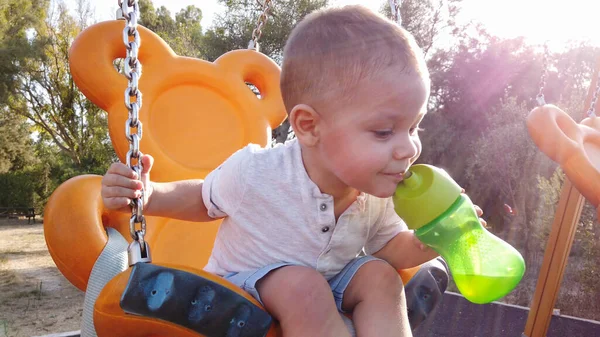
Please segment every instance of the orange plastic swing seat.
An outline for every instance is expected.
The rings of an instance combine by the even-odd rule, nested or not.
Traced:
[[[596,208],[598,216],[600,215],[600,117],[588,117],[578,124],[564,111],[553,105],[547,104],[531,111],[527,120],[528,129],[532,139],[541,151],[561,166],[565,174],[581,194]]]
[[[280,69],[271,59],[254,50],[237,50],[226,53],[213,63],[176,55],[162,39],[144,27],[138,27],[142,42],[139,57],[144,69],[139,85],[143,95],[143,104],[139,115],[143,125],[142,151],[155,157],[152,179],[160,182],[204,177],[237,150],[249,143],[267,145],[271,138],[271,130],[281,124],[286,115],[279,88]],[[129,214],[105,210],[100,194],[101,176],[85,175],[68,180],[53,193],[46,207],[44,221],[45,236],[49,251],[60,271],[74,285],[85,292],[93,266],[107,242],[106,228],[113,227],[129,240]],[[125,21],[105,21],[90,27],[79,35],[70,49],[70,67],[75,83],[92,102],[107,112],[110,137],[118,158],[124,163],[129,144],[125,136],[125,124],[129,114],[123,102],[127,79],[114,68],[114,59],[126,57],[122,39]],[[220,278],[202,270],[208,259],[220,221],[194,223],[155,217],[147,217],[147,240],[151,248],[152,263],[184,270],[218,282],[258,305],[250,295]],[[112,279],[101,291],[94,305],[93,319],[97,335],[101,337],[120,337],[169,336],[174,337],[201,336],[196,332],[166,321],[125,313],[118,304],[131,272],[131,268]],[[405,284],[418,268],[400,272]],[[261,92],[258,98],[246,85],[251,82]],[[279,336],[276,322],[267,336]]]

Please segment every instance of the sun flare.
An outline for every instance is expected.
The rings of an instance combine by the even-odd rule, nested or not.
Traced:
[[[596,33],[598,29],[597,18],[600,13],[600,1],[592,0],[549,1],[545,0],[463,0],[461,13],[459,17],[459,23],[478,22],[484,25],[491,34],[506,38],[521,36],[525,37],[531,44],[541,44],[547,41],[551,47],[563,44],[570,40],[588,40],[596,45],[600,45],[600,34]],[[377,11],[385,1],[361,0],[332,0],[333,5],[361,4]]]

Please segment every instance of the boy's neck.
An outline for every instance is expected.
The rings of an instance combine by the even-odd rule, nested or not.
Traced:
[[[315,183],[322,193],[327,194],[332,196],[336,205],[339,203],[348,203],[348,206],[355,201],[360,192],[357,190],[345,184],[330,172],[320,165],[320,161],[311,150],[310,148],[302,147],[302,158],[305,169],[310,179]]]

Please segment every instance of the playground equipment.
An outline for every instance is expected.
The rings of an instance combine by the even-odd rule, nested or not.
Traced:
[[[544,67],[540,90],[537,98],[540,106],[531,111],[527,119],[527,124],[531,137],[539,148],[543,152],[560,165],[566,176],[549,237],[535,292],[524,333],[524,337],[539,337],[546,336],[555,303],[584,202],[584,198],[588,199],[597,210],[600,202],[600,122],[595,113],[598,107],[597,99],[600,89],[598,78],[600,74],[600,57],[598,59],[585,104],[587,108],[587,118],[577,124],[569,115],[554,105],[546,104],[543,94],[548,53],[546,48]]]
[[[76,83],[88,98],[108,113],[111,138],[119,159],[138,171],[137,162],[142,149],[156,157],[152,179],[166,181],[204,176],[237,149],[249,142],[265,145],[270,141],[270,130],[278,126],[286,116],[279,95],[279,70],[276,64],[256,50],[240,50],[227,53],[213,63],[177,56],[157,35],[137,25],[137,1],[127,0],[119,4],[127,21],[108,21],[90,27],[74,42],[71,52],[71,69]],[[49,251],[60,270],[79,289],[86,290],[83,336],[192,336],[207,335],[205,321],[215,322],[211,333],[244,336],[243,331],[268,331],[270,337],[277,334],[277,329],[253,298],[221,279],[201,270],[207,259],[219,221],[201,225],[161,218],[145,217],[139,203],[134,204],[131,216],[104,209],[100,195],[100,177],[88,175],[69,180],[58,188],[47,205],[44,224]],[[553,225],[529,318],[524,334],[529,337],[542,337],[546,333],[583,202],[579,189],[598,208],[598,122],[594,115],[578,124],[556,107],[543,105],[531,112],[528,122],[532,136],[542,151],[561,164],[567,176]],[[189,289],[186,284],[200,284],[197,294],[177,292],[177,296],[197,299],[189,302],[193,310],[184,311],[169,301],[168,295],[174,290]],[[257,47],[260,28],[266,21],[267,1],[250,47]],[[125,57],[125,79],[114,70],[113,59]],[[598,82],[595,75],[586,105],[595,109],[597,92],[592,89]],[[151,287],[127,287],[130,279],[139,280],[142,285],[160,285],[161,292]],[[254,84],[262,94],[260,100],[247,88],[246,82]],[[412,277],[418,271],[400,271],[406,284]],[[156,316],[143,311],[167,304]],[[543,135],[541,126],[553,126],[553,136]],[[144,66],[144,80],[140,82],[142,62]],[[147,95],[142,109],[141,92]],[[141,144],[143,119],[145,139]],[[128,90],[123,107],[123,91]],[[175,321],[183,316],[186,321]],[[191,148],[196,155],[189,156]],[[142,40],[145,48],[139,49]],[[126,133],[121,132],[125,123]],[[398,2],[392,8],[399,9]]]
[[[153,180],[160,182],[204,177],[234,152],[248,143],[268,145],[272,130],[281,124],[286,115],[279,89],[279,66],[258,51],[260,29],[266,22],[270,0],[266,1],[248,50],[231,51],[212,62],[177,56],[160,37],[136,23],[139,13],[138,0],[119,1],[120,11],[125,20],[101,22],[86,29],[74,42],[70,51],[70,68],[77,86],[90,100],[108,113],[109,130],[113,146],[120,160],[139,173],[142,151],[154,155]],[[86,292],[81,336],[139,337],[146,336],[275,336],[279,334],[278,326],[254,298],[225,280],[202,270],[208,259],[220,221],[199,224],[171,219],[144,216],[142,198],[133,201],[131,215],[105,210],[100,194],[101,176],[85,175],[68,180],[54,192],[46,207],[44,230],[49,251],[59,269],[70,282]],[[445,268],[434,261],[426,267],[438,271],[414,277],[428,292],[422,302],[417,295],[412,296],[410,280],[421,268],[399,271],[405,283],[414,323],[420,321],[441,297],[447,283]],[[124,76],[116,72],[113,62],[124,57]],[[260,92],[259,98],[248,88],[247,83],[254,85]],[[429,306],[420,305],[429,300]]]

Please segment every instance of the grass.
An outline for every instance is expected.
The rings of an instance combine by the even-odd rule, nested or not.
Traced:
[[[6,320],[0,320],[0,331],[4,332],[2,336],[8,337],[9,336],[10,326],[10,322],[9,322]]]
[[[14,271],[6,270],[0,270],[0,286],[6,286],[13,285],[21,283],[21,279],[18,276]]]
[[[42,291],[42,282],[40,282],[38,286],[34,289],[25,290],[25,291],[16,292],[12,297],[15,298],[28,298],[32,297],[37,300],[41,300],[43,294]]]

